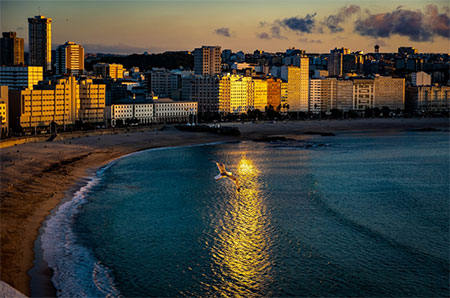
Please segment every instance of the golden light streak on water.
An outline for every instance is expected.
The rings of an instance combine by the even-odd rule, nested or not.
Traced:
[[[216,244],[212,249],[214,261],[219,269],[218,275],[221,282],[213,287],[215,293],[227,297],[233,296],[250,297],[261,293],[271,280],[271,269],[272,265],[270,251],[271,242],[269,232],[270,222],[261,192],[261,186],[257,179],[260,173],[252,161],[244,157],[240,160],[237,174],[241,185],[241,191],[229,197],[228,205],[219,224]]]

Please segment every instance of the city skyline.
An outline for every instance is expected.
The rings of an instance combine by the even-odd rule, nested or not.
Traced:
[[[448,52],[449,26],[449,7],[445,1],[403,1],[395,3],[387,1],[363,1],[342,3],[337,1],[323,1],[319,4],[294,1],[258,1],[235,2],[203,1],[174,1],[142,1],[129,2],[111,1],[97,1],[92,3],[85,1],[2,1],[1,6],[2,31],[16,31],[18,36],[25,39],[25,48],[28,48],[27,18],[40,14],[53,19],[52,49],[70,40],[82,45],[88,52],[98,52],[124,54],[148,52],[152,53],[174,50],[192,50],[199,44],[221,45],[222,49],[243,50],[247,52],[260,49],[272,52],[283,51],[291,46],[308,51],[324,53],[335,47],[346,47],[353,51],[373,52],[373,45],[380,44],[380,52],[395,52],[399,46],[414,46],[421,52]]]

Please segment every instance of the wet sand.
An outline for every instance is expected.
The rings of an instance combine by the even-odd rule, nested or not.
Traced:
[[[129,153],[151,148],[188,145],[224,141],[249,140],[271,135],[281,135],[290,136],[301,135],[308,131],[337,133],[344,132],[375,132],[381,134],[412,129],[432,128],[448,130],[449,119],[370,119],[366,120],[304,121],[291,122],[231,123],[226,125],[239,127],[242,137],[228,137],[205,133],[181,132],[171,128],[158,132],[152,131],[132,132],[121,134],[84,137],[61,141],[23,144],[1,149],[1,204],[0,208],[1,250],[1,279],[26,295],[30,295],[28,270],[33,266],[34,254],[33,248],[43,221],[64,197],[68,189],[72,188],[76,182],[98,168],[119,157]]]

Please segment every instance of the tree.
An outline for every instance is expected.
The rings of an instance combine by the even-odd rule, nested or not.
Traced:
[[[278,119],[280,116],[279,112],[275,111],[272,105],[270,105],[265,107],[265,112],[268,119],[272,120],[276,118]]]
[[[383,117],[389,117],[390,115],[390,108],[385,106],[384,105],[381,109],[381,113],[383,114]]]
[[[380,113],[381,113],[379,108],[375,108],[373,109],[374,117],[380,117]]]
[[[369,107],[366,107],[364,112],[364,116],[365,118],[369,118],[373,117],[373,109]]]
[[[50,124],[50,131],[52,134],[56,134],[57,130],[56,127],[57,129],[57,123],[54,121],[53,120]]]
[[[335,119],[342,118],[342,111],[338,109],[332,109],[330,110],[331,114],[331,118]]]
[[[349,110],[348,113],[348,118],[358,118],[358,114],[357,112],[353,110]],[[367,115],[366,116],[367,118]]]

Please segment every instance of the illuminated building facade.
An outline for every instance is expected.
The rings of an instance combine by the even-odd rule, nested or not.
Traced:
[[[268,79],[267,80],[267,104],[268,106],[272,106],[274,110],[278,109],[278,108],[281,104],[281,87],[282,81],[279,79],[274,78],[270,78]]]
[[[79,75],[83,73],[84,69],[84,48],[80,45],[78,45],[73,42],[68,41],[66,44],[59,46],[56,51],[56,74],[68,74]]]
[[[112,64],[103,63],[100,63],[93,65],[93,69],[94,75],[100,76],[104,78],[108,78],[117,79],[123,78],[123,75],[124,69],[122,64],[116,64],[112,63]]]
[[[24,65],[24,39],[16,37],[16,32],[3,32],[0,41],[0,56],[1,58],[0,65],[10,66],[13,65]]]
[[[106,94],[106,86],[102,84],[93,84],[92,80],[88,79],[89,80],[83,80],[79,82],[79,98],[80,102],[79,119],[84,122],[95,123],[100,123],[104,121],[105,98]]]
[[[9,132],[9,105],[8,86],[0,86],[0,127],[1,137],[7,136]]]
[[[261,111],[265,111],[266,106],[268,106],[268,83],[266,80],[258,79],[254,79],[252,80],[253,86],[253,103],[254,109],[257,109]]]
[[[68,78],[58,80],[56,84],[42,85],[32,90],[30,89],[20,90],[11,92],[10,104],[11,114],[11,119],[14,123],[15,128],[31,129],[30,128],[49,126],[53,121],[58,125],[66,125],[73,124],[78,118],[78,113],[80,105],[78,84],[73,76]]]
[[[294,112],[308,112],[309,108],[309,57],[302,57],[300,61],[301,65],[300,67],[292,66],[287,66],[288,74],[288,97],[289,111]]]

